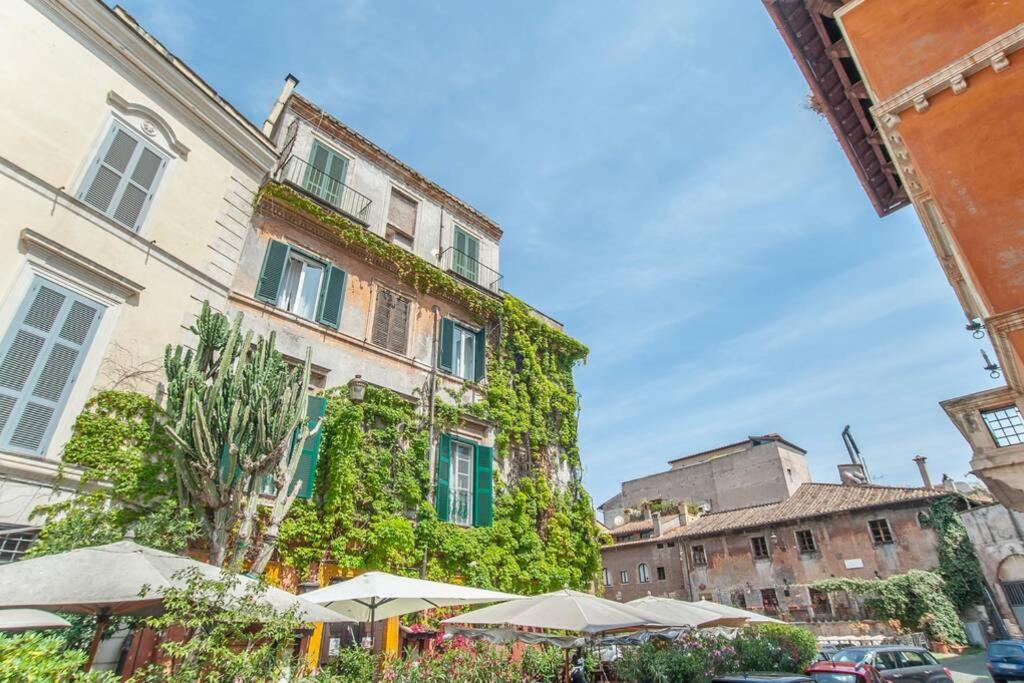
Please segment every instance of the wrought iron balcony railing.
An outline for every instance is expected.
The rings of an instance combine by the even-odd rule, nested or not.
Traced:
[[[372,200],[348,186],[341,180],[313,166],[296,155],[290,155],[278,171],[277,176],[278,180],[292,185],[337,210],[367,225]]]
[[[441,267],[466,279],[478,286],[494,293],[499,293],[501,280],[503,276],[498,272],[488,267],[472,256],[454,247],[449,247],[442,252],[440,260]]]

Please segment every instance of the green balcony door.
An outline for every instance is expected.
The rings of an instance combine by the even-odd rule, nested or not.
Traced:
[[[337,207],[341,206],[342,196],[348,161],[342,156],[331,150],[318,141],[314,140],[302,187],[327,203]]]

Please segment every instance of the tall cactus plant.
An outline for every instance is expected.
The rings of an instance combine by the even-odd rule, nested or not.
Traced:
[[[191,331],[196,335],[195,348],[167,346],[164,363],[167,380],[167,411],[171,419],[167,428],[177,447],[175,461],[180,498],[195,509],[208,538],[211,563],[241,568],[250,560],[250,571],[261,573],[275,550],[278,529],[303,482],[295,480],[303,442],[321,426],[307,424],[307,391],[310,369],[310,351],[301,370],[289,368],[276,348],[274,334],[266,339],[241,330],[242,316],[238,315],[232,323],[205,304]],[[268,476],[277,488],[269,515],[257,530],[261,485]]]

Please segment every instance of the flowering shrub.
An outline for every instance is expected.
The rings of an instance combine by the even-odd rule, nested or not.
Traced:
[[[457,635],[443,647],[426,654],[417,660],[407,659],[393,659],[385,662],[382,680],[391,683],[447,683],[451,681],[470,683],[519,683],[523,681],[520,665],[511,663],[511,653],[509,647],[493,645],[485,642],[474,642]]]

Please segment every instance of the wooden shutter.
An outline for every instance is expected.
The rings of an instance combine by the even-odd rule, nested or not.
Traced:
[[[48,442],[59,419],[102,315],[103,306],[41,278],[35,278],[0,347],[0,445],[17,452],[38,455],[45,453]]]
[[[392,189],[388,209],[388,224],[409,237],[414,237],[417,210],[417,202],[398,190]]]
[[[474,380],[478,382],[484,378],[486,373],[486,336],[485,329],[481,328],[475,335],[475,373]]]
[[[332,265],[327,267],[324,277],[324,281],[321,291],[320,302],[317,319],[322,324],[338,329],[340,324],[340,318],[345,291],[346,273],[342,270]]]
[[[441,434],[438,441],[435,496],[435,510],[440,521],[448,521],[449,517],[450,503],[451,443],[451,438],[446,434]]]
[[[491,526],[493,519],[493,451],[491,447],[476,445],[475,450],[475,469],[473,499],[473,525],[478,527],[485,526]]]
[[[454,321],[448,318],[442,318],[441,324],[438,365],[441,370],[451,373],[454,368],[454,332],[455,328]]]
[[[407,346],[408,327],[410,308],[410,300],[385,288],[380,287],[377,294],[371,338],[373,343],[398,353],[405,354]]]
[[[347,169],[347,159],[329,149],[318,141],[314,141],[311,149],[309,162],[307,166],[303,185],[306,189],[321,199],[335,206],[340,204],[342,187]]]
[[[269,241],[255,294],[256,298],[269,304],[276,305],[281,284],[288,260],[290,249],[288,244],[272,240]]]
[[[318,431],[316,434],[307,438],[302,448],[299,462],[293,483],[301,478],[301,484],[297,494],[297,498],[308,499],[312,497],[314,488],[315,478],[322,435],[322,431]],[[310,428],[314,427],[319,419],[325,415],[326,398],[319,396],[308,396],[307,415]]]
[[[166,157],[154,147],[115,124],[111,129],[95,160],[79,195],[81,199],[128,228],[136,230],[141,222],[167,161]]]

